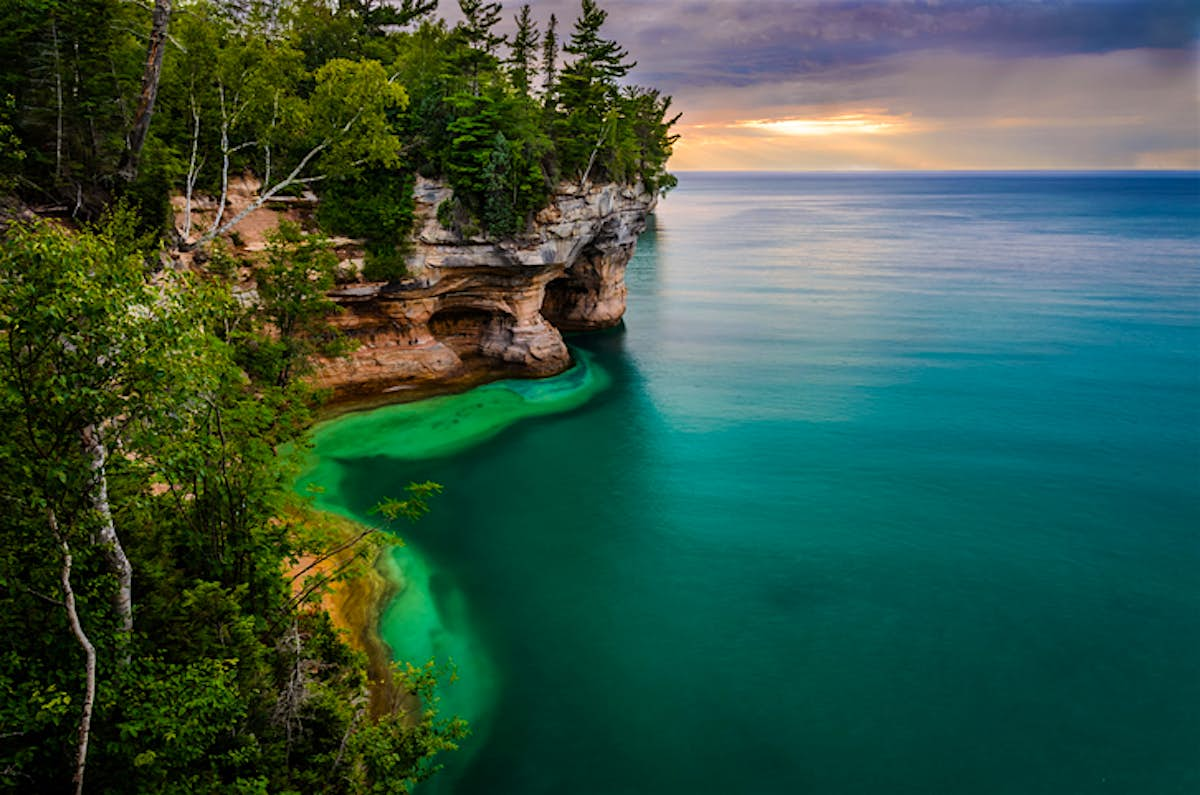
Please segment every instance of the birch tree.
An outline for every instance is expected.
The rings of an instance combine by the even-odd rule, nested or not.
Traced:
[[[187,100],[193,116],[188,167],[184,183],[185,198],[183,251],[199,247],[232,230],[252,212],[279,195],[333,177],[354,176],[365,166],[392,166],[398,161],[402,144],[389,123],[388,112],[405,107],[408,96],[378,61],[334,59],[321,66],[311,77],[314,88],[306,95],[299,89],[307,76],[302,68],[303,54],[280,41],[273,42],[230,29],[213,40],[207,27],[199,24],[193,36],[198,48],[209,48],[213,67],[203,76],[204,60],[184,60],[175,68],[192,78]],[[216,163],[217,189],[216,212],[207,229],[193,237],[193,196],[205,162]],[[240,169],[250,169],[262,179],[259,195],[232,217],[228,215],[230,179]]]
[[[8,475],[26,498],[21,510],[44,517],[40,547],[60,559],[59,589],[72,634],[85,658],[74,780],[77,793],[82,789],[97,680],[97,648],[116,650],[118,666],[128,663],[134,616],[133,571],[119,535],[109,497],[108,471],[110,450],[121,445],[121,429],[145,410],[139,397],[170,356],[169,348],[180,338],[161,325],[166,308],[146,282],[140,258],[103,233],[73,236],[62,230],[40,223],[10,228],[0,248],[0,422],[8,432],[0,457],[17,465]],[[115,581],[115,587],[89,583],[84,591],[91,597],[108,590],[112,614],[89,616],[82,613],[72,575],[80,549],[101,560]],[[106,639],[103,645],[94,640],[97,632]],[[82,602],[95,607],[94,597]]]

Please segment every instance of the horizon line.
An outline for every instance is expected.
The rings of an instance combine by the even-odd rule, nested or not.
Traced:
[[[1100,173],[1123,174],[1200,174],[1200,166],[1193,168],[946,168],[936,169],[873,168],[785,169],[766,169],[756,168],[734,169],[723,168],[713,169],[667,169],[670,174],[727,174],[746,173],[771,174],[895,174],[899,173],[918,174],[1036,174],[1095,174]]]

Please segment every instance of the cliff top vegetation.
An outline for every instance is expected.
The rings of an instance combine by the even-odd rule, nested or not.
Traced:
[[[461,721],[438,717],[431,667],[378,672],[335,631],[320,599],[328,585],[368,564],[390,536],[367,529],[349,539],[292,493],[294,464],[321,398],[303,380],[315,357],[335,355],[344,345],[327,323],[335,308],[325,294],[337,265],[321,232],[366,238],[369,264],[386,278],[398,274],[412,222],[412,186],[418,174],[445,179],[455,196],[439,217],[496,236],[518,234],[561,183],[623,182],[663,191],[671,186],[669,97],[627,84],[630,56],[604,34],[605,13],[588,0],[568,33],[520,8],[512,37],[499,35],[500,3],[458,0],[464,21],[453,26],[436,17],[436,0],[321,0],[17,0],[0,5],[0,402],[0,790],[18,792],[408,792],[466,732]],[[254,290],[238,289],[219,241],[264,202],[292,200],[311,190],[319,196],[315,231],[283,223],[253,264]],[[419,518],[437,484],[414,484],[409,495],[381,506],[386,520]],[[162,250],[207,249],[210,266],[203,274],[163,267]],[[367,696],[370,679],[394,682],[398,699],[379,713]],[[230,199],[245,184],[259,185],[249,202]]]
[[[625,50],[604,35],[605,12],[592,0],[582,0],[579,16],[568,31],[553,17],[539,23],[525,5],[515,15],[512,36],[498,33],[504,11],[499,2],[459,0],[463,21],[453,26],[436,16],[437,0],[183,0],[155,2],[152,20],[143,4],[114,0],[23,0],[0,13],[0,185],[77,218],[94,219],[118,196],[134,204],[145,228],[173,234],[176,247],[202,245],[242,220],[225,211],[230,180],[248,173],[260,180],[262,201],[312,190],[325,199],[320,221],[327,231],[369,238],[374,255],[384,257],[402,247],[411,229],[411,181],[416,174],[446,179],[455,189],[457,215],[493,235],[517,234],[560,182],[640,182],[653,192],[675,184],[665,168],[672,146],[670,98],[626,81],[633,64]],[[171,195],[218,202],[201,224],[190,211],[175,230],[168,202]]]

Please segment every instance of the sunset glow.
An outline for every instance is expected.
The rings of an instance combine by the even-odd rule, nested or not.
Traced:
[[[874,117],[861,114],[848,114],[822,118],[793,118],[741,121],[735,122],[733,126],[775,134],[794,136],[822,136],[844,134],[874,134],[902,132],[905,126],[902,121],[885,117]]]
[[[1053,3],[974,0],[935,3],[922,0],[659,0],[604,0],[611,34],[626,45],[637,65],[629,80],[673,96],[672,110],[683,113],[671,168],[679,170],[923,170],[1200,168],[1200,48],[1200,5],[1174,0],[1057,0]],[[532,0],[535,15],[572,19],[578,10],[579,0]]]

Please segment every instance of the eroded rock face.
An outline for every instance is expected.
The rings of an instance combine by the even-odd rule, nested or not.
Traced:
[[[323,362],[317,380],[334,391],[334,401],[378,400],[401,393],[420,396],[503,377],[539,377],[557,374],[570,367],[570,355],[559,331],[605,328],[619,323],[625,308],[624,272],[656,197],[635,187],[605,184],[583,189],[562,186],[551,205],[540,212],[527,234],[507,240],[463,236],[442,226],[437,219],[437,206],[452,195],[449,188],[431,180],[419,180],[415,188],[417,231],[414,249],[407,262],[411,277],[398,285],[355,283],[343,286],[330,295],[346,310],[334,323],[360,344],[348,358]]]

